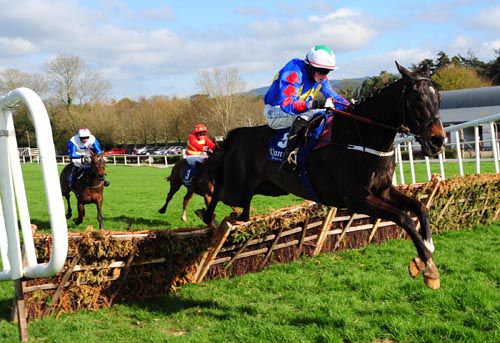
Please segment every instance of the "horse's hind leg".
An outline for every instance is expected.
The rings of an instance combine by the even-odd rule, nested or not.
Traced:
[[[187,221],[186,212],[188,204],[193,195],[193,191],[192,191],[188,189],[188,190],[183,200],[183,207],[182,214],[181,218],[183,222],[185,222]]]
[[[165,201],[164,205],[158,210],[159,213],[164,214],[166,211],[167,207],[169,203],[172,199],[175,194],[180,188],[182,184],[181,181],[177,182],[176,182],[172,180],[170,184],[170,189]]]
[[[214,215],[215,209],[219,200],[219,196],[220,188],[216,185],[215,185],[213,194],[210,202],[208,206],[207,205],[207,209],[203,214],[202,219],[204,223],[208,225],[213,223],[214,219]]]
[[[249,199],[244,202],[244,204],[243,209],[241,213],[238,217],[238,220],[244,222],[249,221],[250,213],[250,208],[251,200],[252,198]]]

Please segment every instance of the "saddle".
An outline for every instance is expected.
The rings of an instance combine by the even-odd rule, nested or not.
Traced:
[[[300,152],[307,146],[312,143],[313,145],[309,151],[321,148],[329,143],[331,139],[331,132],[333,115],[320,113],[310,121],[307,127],[302,132],[299,137],[298,150],[297,155],[299,156],[304,155]],[[287,142],[289,128],[282,129],[275,130],[275,132],[270,138],[269,143],[267,160],[281,162]]]

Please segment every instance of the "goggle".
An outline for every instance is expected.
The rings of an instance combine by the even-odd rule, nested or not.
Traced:
[[[206,133],[202,133],[204,132],[200,133],[197,133],[198,136],[205,136],[208,134]]]
[[[80,137],[81,140],[85,140],[89,139],[89,137]]]
[[[322,68],[313,68],[313,72],[316,73],[318,73],[322,75],[328,75],[331,70],[330,69]]]

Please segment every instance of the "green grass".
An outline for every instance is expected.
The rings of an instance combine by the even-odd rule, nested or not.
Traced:
[[[194,214],[194,210],[205,207],[202,197],[194,195],[188,206],[186,224],[181,219],[183,197],[186,193],[186,188],[182,186],[168,206],[166,214],[159,214],[158,209],[163,205],[170,186],[164,178],[170,174],[171,168],[158,169],[154,167],[108,166],[106,169],[111,186],[105,189],[103,208],[104,225],[106,229],[117,230],[171,229],[181,227],[194,227],[203,226],[203,222]],[[23,171],[29,207],[32,222],[43,228],[50,228],[42,180],[41,169],[38,164],[24,164]],[[276,198],[256,196],[252,204],[252,214],[264,213],[280,208],[300,203],[304,200],[292,195]],[[92,204],[85,206],[86,214],[83,223],[77,226],[71,220],[67,220],[69,231],[83,231],[88,226],[98,227],[96,206]],[[221,203],[216,212],[217,218],[223,218],[231,212],[231,208]],[[76,199],[71,193],[71,201],[73,212],[73,218],[77,216]]]
[[[468,230],[446,232],[434,237],[436,247],[435,260],[441,273],[442,289],[435,291],[426,288],[421,278],[414,280],[409,277],[406,268],[415,251],[411,242],[394,240],[378,246],[372,245],[359,250],[325,254],[315,258],[306,258],[290,264],[274,265],[262,272],[229,279],[212,280],[198,285],[187,285],[174,294],[161,295],[151,301],[118,305],[93,312],[86,311],[41,319],[29,324],[29,335],[34,342],[291,342],[370,342],[381,340],[404,342],[500,342],[500,275],[498,247],[500,243],[500,224]],[[17,327],[6,320],[12,294],[12,286],[4,282],[0,287],[0,341],[11,342],[17,341]]]

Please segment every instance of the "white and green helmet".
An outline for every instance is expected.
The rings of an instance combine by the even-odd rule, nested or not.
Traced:
[[[310,49],[307,53],[305,61],[312,66],[316,68],[319,68],[332,70],[337,69],[336,64],[336,60],[335,55],[331,49],[324,45],[316,45]]]

